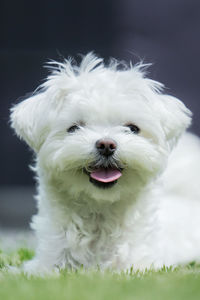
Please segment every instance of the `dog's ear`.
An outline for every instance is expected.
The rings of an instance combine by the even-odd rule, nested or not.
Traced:
[[[19,137],[23,139],[33,150],[37,152],[42,144],[45,138],[47,130],[47,124],[46,120],[47,116],[46,114],[48,110],[47,109],[45,93],[40,93],[29,98],[14,106],[11,110],[11,115],[10,119],[11,123],[11,127],[15,129],[15,131]]]
[[[166,95],[159,95],[159,100],[161,107],[160,106],[161,111],[160,120],[166,139],[171,150],[174,146],[175,146],[179,138],[186,129],[190,126],[191,122],[191,118],[192,114],[190,110],[186,108],[186,106],[181,101],[176,98],[172,96]]]

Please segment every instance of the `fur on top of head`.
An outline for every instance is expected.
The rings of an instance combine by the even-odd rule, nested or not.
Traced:
[[[29,98],[14,106],[11,110],[11,125],[15,130],[18,136],[27,142],[29,146],[38,152],[41,146],[51,131],[53,126],[58,118],[60,113],[67,102],[71,103],[77,101],[81,103],[85,102],[90,105],[94,101],[99,102],[104,101],[116,103],[125,99],[132,99],[133,106],[135,102],[143,104],[149,111],[149,115],[152,115],[155,120],[155,126],[159,127],[160,132],[168,142],[170,148],[173,146],[180,135],[190,125],[191,119],[191,113],[181,101],[171,96],[162,94],[163,85],[153,80],[146,78],[145,70],[148,65],[140,63],[129,67],[125,64],[113,59],[107,67],[104,63],[102,59],[97,57],[92,53],[88,53],[82,60],[79,66],[70,59],[66,60],[62,63],[50,62],[50,67],[51,73],[47,78],[46,82],[42,84],[35,94]]]

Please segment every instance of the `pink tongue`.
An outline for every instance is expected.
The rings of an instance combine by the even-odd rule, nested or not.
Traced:
[[[92,172],[91,172],[90,176],[94,179],[98,181],[107,183],[108,182],[112,182],[116,180],[122,176],[120,175],[122,175],[120,171],[116,169],[99,169]]]

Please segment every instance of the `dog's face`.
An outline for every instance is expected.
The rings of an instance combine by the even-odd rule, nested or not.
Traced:
[[[80,68],[70,66],[69,61],[62,65],[59,70],[49,77],[42,92],[24,101],[13,108],[11,117],[12,125],[16,131],[37,153],[38,174],[62,192],[66,191],[72,195],[84,193],[93,199],[112,201],[118,200],[121,196],[136,193],[163,170],[166,164],[169,153],[181,134],[190,123],[190,113],[180,101],[172,97],[164,95],[158,92],[159,84],[144,77],[140,68],[136,67],[119,72],[115,67],[104,67],[100,60],[89,55],[84,58]],[[99,63],[101,63],[99,67],[93,68]]]

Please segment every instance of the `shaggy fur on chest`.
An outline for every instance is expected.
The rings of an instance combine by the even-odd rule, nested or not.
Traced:
[[[99,267],[102,269],[108,268],[118,270],[131,268],[133,256],[138,256],[138,265],[141,261],[146,262],[146,256],[150,254],[148,249],[150,240],[154,240],[154,228],[156,225],[156,214],[155,203],[148,204],[148,199],[143,200],[127,198],[115,203],[99,203],[89,198],[82,194],[78,199],[73,199],[68,195],[63,193],[52,196],[52,187],[51,194],[43,196],[42,200],[39,195],[37,198],[39,205],[40,213],[33,218],[32,228],[37,230],[37,235],[43,245],[39,250],[39,256],[44,250],[44,257],[48,266],[53,262],[57,267],[61,268],[65,267],[76,268],[82,265],[87,268],[94,268]],[[47,205],[43,207],[46,200],[48,204],[48,212]],[[47,250],[49,256],[45,258]],[[149,265],[153,262],[149,261]],[[56,199],[56,204],[53,200]]]

